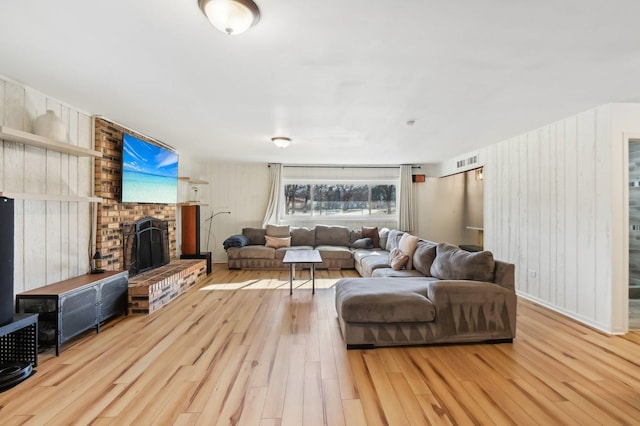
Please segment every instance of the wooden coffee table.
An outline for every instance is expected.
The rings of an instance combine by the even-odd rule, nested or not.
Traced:
[[[284,257],[283,262],[285,264],[289,264],[290,268],[290,296],[292,293],[292,285],[294,277],[295,264],[303,264],[307,263],[311,264],[312,294],[315,294],[315,265],[323,262],[318,250],[310,249],[312,250],[287,250]]]

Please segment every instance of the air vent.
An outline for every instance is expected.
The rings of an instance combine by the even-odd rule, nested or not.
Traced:
[[[457,164],[457,168],[462,168],[471,165],[476,164],[478,161],[478,157],[479,156],[475,155],[462,160],[458,160],[456,164]]]

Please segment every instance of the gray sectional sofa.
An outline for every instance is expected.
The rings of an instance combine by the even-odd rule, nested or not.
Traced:
[[[362,277],[341,279],[335,285],[335,303],[341,330],[348,348],[429,344],[481,342],[509,342],[515,337],[517,304],[514,265],[494,259],[490,251],[471,253],[452,245],[423,240],[402,231],[372,228],[352,232],[347,227],[318,225],[314,228],[293,228],[269,225],[266,229],[245,228],[242,235],[233,236],[225,242],[230,269],[288,269],[282,262],[286,250],[319,249],[323,262],[318,268],[341,269],[356,269]]]
[[[403,233],[398,231],[390,231],[385,250],[354,250],[355,267],[364,278],[351,278],[339,280],[336,285],[335,303],[341,330],[348,348],[448,343],[489,342],[510,342],[515,337],[517,300],[514,279],[514,265],[494,259],[492,253],[487,251],[470,253],[448,244],[418,240],[412,255],[412,267],[396,270],[389,265],[389,254],[397,245]]]
[[[291,228],[287,226],[279,226],[269,225],[265,228],[244,228],[241,235],[233,236],[225,241],[229,269],[289,269],[289,266],[282,263],[286,250],[315,249],[319,250],[323,263],[316,265],[316,269],[354,269],[354,261],[352,246],[359,238],[360,234],[342,226],[332,226],[318,225],[313,228]],[[283,244],[289,239],[287,246],[277,247],[277,242],[271,247],[267,245],[267,239],[279,239]],[[228,245],[231,238],[242,241],[235,245]],[[310,267],[303,264],[302,267]]]

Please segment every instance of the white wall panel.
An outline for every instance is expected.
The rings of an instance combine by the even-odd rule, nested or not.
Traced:
[[[626,249],[622,240],[627,227],[622,218],[625,207],[622,193],[625,185],[623,171],[627,167],[623,160],[625,145],[623,133],[640,130],[640,104],[615,104],[600,107],[488,147],[482,151],[485,167],[485,247],[494,252],[496,258],[516,263],[516,282],[518,293],[602,330],[615,333],[625,331],[626,299],[627,284],[624,273],[625,264],[620,260]]]
[[[582,114],[577,117],[577,191],[578,195],[577,212],[577,249],[581,254],[580,265],[578,269],[576,288],[578,314],[588,318],[595,318],[595,295],[596,291],[595,272],[596,255],[594,242],[596,230],[595,225],[595,162],[595,131],[597,124],[595,109]]]
[[[553,167],[556,173],[556,178],[555,185],[557,193],[556,215],[557,227],[557,232],[555,241],[557,257],[556,258],[555,272],[557,285],[555,293],[556,300],[554,306],[565,306],[566,270],[566,243],[565,239],[566,229],[566,221],[565,217],[566,207],[566,187],[564,183],[566,180],[566,173],[564,165],[566,160],[565,149],[566,151],[566,131],[564,122],[554,124],[556,132],[556,161]],[[550,300],[550,303],[554,304],[554,302]]]
[[[268,191],[269,170],[266,163],[210,163],[206,164],[188,155],[181,155],[179,161],[180,175],[204,180],[210,183],[206,185],[199,185],[199,195],[200,201],[209,205],[201,207],[201,251],[206,251],[207,238],[209,241],[208,251],[212,251],[212,258],[214,262],[226,262],[226,254],[221,245],[228,236],[240,233],[244,227],[261,227],[267,203]],[[180,186],[179,199],[184,200],[193,195],[188,184],[184,183]],[[217,215],[214,219],[209,233],[209,221],[205,220],[213,213],[221,211],[231,211],[229,215],[225,214]],[[178,246],[181,239],[180,230],[180,219],[178,216]]]
[[[15,203],[15,263],[14,284],[16,293],[43,286],[52,282],[86,273],[89,269],[89,238],[91,222],[89,204],[85,202],[25,201],[17,199]],[[0,152],[2,156],[0,175],[0,190],[5,191],[51,194],[69,194],[87,196],[91,194],[92,160],[88,158],[79,159],[73,156],[0,140]],[[92,144],[90,116],[22,85],[0,77],[0,124],[20,130],[32,132],[34,119],[48,109],[53,109],[69,125],[69,143],[89,148]]]

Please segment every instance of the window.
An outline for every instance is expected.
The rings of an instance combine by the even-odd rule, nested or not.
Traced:
[[[396,183],[295,183],[287,182],[284,186],[285,217],[291,218],[309,216],[335,217],[342,219],[352,218],[361,220],[370,217],[396,217]]]

